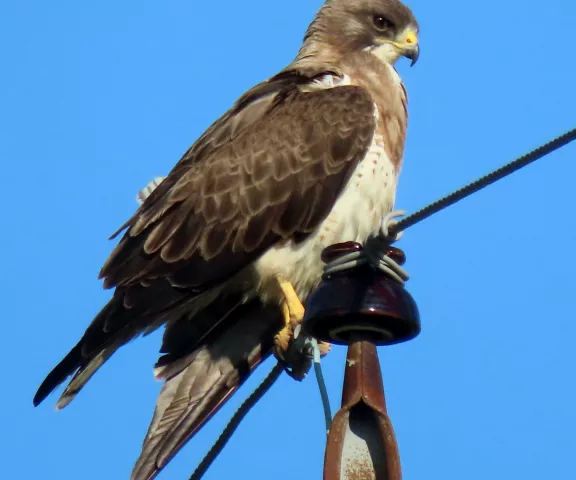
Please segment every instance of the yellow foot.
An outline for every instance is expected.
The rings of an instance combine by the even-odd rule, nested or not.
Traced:
[[[285,313],[285,320],[288,325],[288,323],[293,327],[295,327],[303,321],[305,310],[291,283],[285,280],[278,278],[280,288],[284,297],[284,305],[283,309]]]
[[[281,331],[275,336],[275,344],[281,352],[286,352],[293,338],[294,331],[295,327],[301,323],[304,317],[305,310],[292,285],[290,282],[278,277],[279,286],[283,295],[284,299],[282,303],[282,309],[285,325]]]
[[[281,331],[276,334],[275,340],[275,344],[277,348],[277,352],[280,356],[287,351],[294,338],[294,331],[296,327],[302,323],[305,313],[305,309],[297,295],[292,284],[278,276],[279,286],[283,294],[284,300],[282,304],[282,309],[285,325]],[[317,342],[322,356],[326,355],[329,351],[331,347],[330,343],[322,342]]]

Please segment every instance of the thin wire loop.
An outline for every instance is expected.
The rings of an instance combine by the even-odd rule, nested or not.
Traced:
[[[399,233],[391,232],[392,228],[397,222],[395,218],[406,213],[403,211],[393,211],[383,216],[378,234],[370,235],[365,242],[361,251],[357,251],[345,254],[332,261],[325,264],[323,268],[323,277],[326,278],[333,274],[357,268],[367,264],[380,271],[393,280],[402,285],[409,279],[409,275],[392,257],[388,255],[389,247],[402,235]]]
[[[321,365],[321,353],[316,339],[312,337],[313,357],[313,362],[315,374],[322,402],[325,419],[327,433],[329,432],[332,421],[332,416],[330,404],[326,386]]]

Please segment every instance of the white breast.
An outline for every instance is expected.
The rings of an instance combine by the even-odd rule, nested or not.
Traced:
[[[261,295],[268,296],[266,285],[275,282],[275,277],[279,274],[291,282],[300,298],[304,299],[317,285],[320,280],[322,272],[321,252],[326,247],[333,244],[348,241],[364,242],[370,234],[379,228],[382,216],[392,210],[394,204],[397,181],[397,171],[384,149],[384,138],[380,135],[375,135],[370,148],[364,159],[360,162],[334,206],[330,214],[317,229],[301,244],[295,246],[292,242],[271,249],[258,260],[256,267],[262,281]]]

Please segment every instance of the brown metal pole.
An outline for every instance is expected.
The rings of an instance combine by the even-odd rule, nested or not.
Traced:
[[[346,363],[344,384],[341,408],[334,418],[328,438],[324,468],[324,480],[401,480],[401,468],[398,448],[391,421],[387,413],[382,378],[376,345],[368,340],[356,339],[349,345]]]

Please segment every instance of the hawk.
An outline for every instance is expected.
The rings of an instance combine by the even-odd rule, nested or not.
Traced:
[[[105,288],[114,288],[113,296],[88,327],[80,341],[49,374],[33,399],[36,406],[70,375],[74,375],[56,404],[59,409],[69,404],[88,381],[121,345],[165,325],[160,357],[154,369],[155,377],[165,381],[139,458],[132,473],[132,480],[151,480],[221,406],[260,363],[274,351],[280,358],[290,342],[292,331],[304,316],[303,303],[322,278],[321,250],[332,244],[347,241],[363,242],[380,227],[381,218],[392,210],[403,154],[407,123],[407,94],[394,65],[401,56],[418,60],[418,25],[411,11],[398,0],[326,0],[308,29],[296,58],[283,71],[250,89],[200,137],[115,236],[125,232],[100,272]]]

